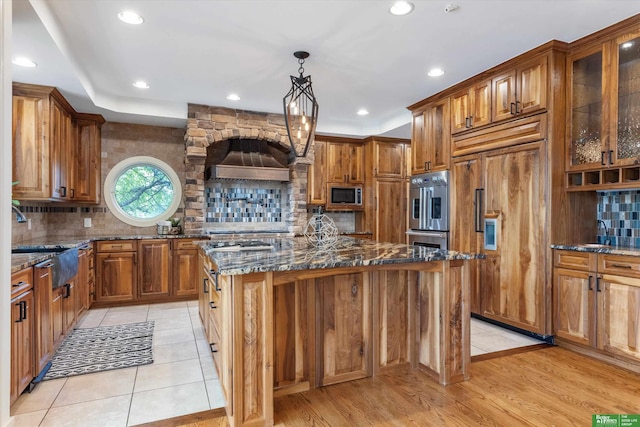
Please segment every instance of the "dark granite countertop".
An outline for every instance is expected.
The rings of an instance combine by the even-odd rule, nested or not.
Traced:
[[[602,254],[607,254],[631,256],[640,257],[640,248],[637,248],[625,246],[612,246],[596,244],[571,244],[569,245],[551,245],[551,248],[556,249],[583,252],[588,252]]]
[[[228,252],[218,252],[214,250],[217,245],[215,241],[197,243],[203,247],[207,255],[217,264],[219,272],[226,275],[238,275],[256,272],[305,270],[331,268],[391,264],[397,264],[452,260],[468,260],[482,257],[481,255],[441,250],[401,244],[387,243],[349,237],[339,237],[338,243],[331,249],[318,249],[308,243],[304,237],[288,237],[290,238],[260,239],[274,246],[273,250]]]
[[[164,239],[187,238],[208,238],[209,236],[205,234],[156,235],[133,235],[111,236],[80,237],[74,238],[72,237],[63,239],[59,238],[55,238],[39,239],[22,243],[18,245],[13,245],[12,250],[17,249],[26,250],[31,249],[35,250],[56,249],[69,249],[78,248],[94,241],[102,241],[142,239]],[[59,252],[38,252],[36,253],[20,253],[11,255],[11,274],[20,270],[47,260],[54,257]]]

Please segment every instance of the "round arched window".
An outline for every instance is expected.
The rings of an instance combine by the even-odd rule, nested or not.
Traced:
[[[182,190],[180,181],[174,170],[167,164],[155,158],[144,156],[138,156],[121,161],[108,174],[105,181],[105,201],[113,214],[122,221],[131,225],[143,227],[153,226],[159,221],[167,219],[173,215],[179,206],[182,196]]]

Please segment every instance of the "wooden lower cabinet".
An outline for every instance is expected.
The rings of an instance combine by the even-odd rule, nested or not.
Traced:
[[[172,274],[171,295],[178,296],[194,296],[198,295],[199,276],[198,259],[198,253],[197,248],[190,239],[180,239],[172,241]]]
[[[54,345],[52,304],[52,264],[49,260],[34,266],[35,310],[36,316],[35,339],[35,370],[36,375],[42,371],[53,356],[55,350]]]
[[[140,263],[139,268],[138,293],[137,297],[141,299],[163,297],[169,297],[170,267],[170,248],[168,239],[151,239],[138,241],[138,247]]]
[[[65,287],[60,287],[52,290],[51,309],[51,316],[52,338],[54,348],[57,348],[61,343],[64,337],[64,326],[63,301],[65,293]]]
[[[602,275],[598,284],[600,291],[598,295],[598,348],[612,354],[631,358],[640,361],[640,283],[638,278],[620,276]]]
[[[368,362],[370,356],[371,324],[370,286],[366,275],[357,273],[340,275],[316,279],[316,311],[317,315],[316,330],[318,341],[316,360],[319,374],[318,385],[327,385],[344,381],[367,377],[371,375],[371,368]]]
[[[87,245],[80,248],[78,254],[78,272],[75,283],[77,296],[77,315],[78,317],[91,306],[93,295],[92,286],[94,282],[93,264],[93,250],[91,245]]]
[[[594,290],[596,275],[590,271],[576,271],[567,269],[557,268],[554,271],[554,283],[557,297],[556,336],[580,344],[588,346],[595,345],[595,300],[596,294]]]
[[[374,324],[373,329],[377,335],[378,351],[374,352],[373,368],[375,373],[381,368],[397,366],[409,362],[412,345],[410,331],[410,325],[412,321],[410,306],[414,299],[415,295],[409,284],[409,278],[410,272],[404,271],[382,271],[378,273],[378,285],[373,287],[374,296],[373,300],[379,303],[372,308],[376,311],[373,318]]]
[[[203,278],[200,273],[197,245],[195,245],[197,238],[182,238],[170,239],[161,239],[100,241],[96,243],[95,301],[99,307],[118,303],[134,304],[140,302],[156,302],[181,301],[198,298],[203,293],[199,289],[203,284]]]
[[[17,398],[28,386],[34,377],[35,369],[34,365],[35,311],[33,287],[32,268],[28,268],[12,275],[12,298],[10,302],[11,318],[11,348],[10,403],[14,402]]]
[[[118,302],[133,301],[135,296],[135,291],[137,287],[137,253],[133,251],[121,252],[101,252],[98,245],[98,252],[96,255],[96,293],[95,298],[96,302]]]
[[[75,278],[74,278],[62,287],[63,291],[62,303],[63,323],[63,334],[67,334],[75,323],[77,314],[78,298],[77,288]]]
[[[612,356],[616,359],[623,358],[640,361],[640,272],[640,258],[604,254],[584,253],[572,251],[554,250],[554,285],[556,293],[556,307],[555,326],[557,339],[598,350],[604,354]],[[625,271],[627,275],[607,274],[608,270],[613,270],[617,268]]]

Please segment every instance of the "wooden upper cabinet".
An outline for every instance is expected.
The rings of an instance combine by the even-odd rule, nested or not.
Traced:
[[[50,132],[51,176],[52,198],[64,200],[72,200],[74,195],[73,182],[75,166],[74,168],[75,148],[74,127],[71,115],[65,107],[56,99],[52,97],[50,113],[51,133]]]
[[[568,78],[567,92],[568,116],[569,122],[567,128],[567,154],[566,167],[571,170],[597,167],[604,163],[606,152],[607,131],[604,127],[603,80],[603,46],[600,44],[594,48],[590,48],[575,53],[568,58],[567,74]]]
[[[54,87],[13,83],[13,181],[19,181],[12,189],[14,198],[20,200],[99,202],[100,170],[99,126],[104,122],[103,116],[78,114]],[[92,147],[87,148],[87,139],[92,141]],[[82,118],[80,127],[77,121],[78,117]],[[91,125],[98,129],[90,130]]]
[[[462,90],[451,96],[451,134],[455,133],[491,123],[491,80],[486,80],[470,87]]]
[[[547,105],[547,98],[548,80],[547,75],[548,57],[544,55],[522,63],[514,69],[507,71],[496,76],[492,80],[492,121],[499,121],[509,119],[519,115],[526,114],[545,109]]]
[[[314,163],[309,166],[308,173],[308,203],[312,205],[326,205],[326,199],[327,167],[327,143],[316,139],[314,142]]]
[[[81,118],[76,119],[77,139],[75,154],[75,175],[74,200],[78,201],[99,203],[101,198],[101,126],[104,122],[103,116],[90,114],[80,114]]]
[[[611,150],[610,163],[617,165],[638,165],[640,157],[640,148],[637,143],[640,139],[640,126],[638,118],[640,114],[640,71],[640,29],[616,38],[611,49],[611,82],[609,86],[611,92],[609,96],[611,112],[609,127],[610,139],[609,150]]]
[[[451,155],[451,134],[450,125],[451,121],[450,112],[450,100],[447,98],[428,105],[422,112],[414,113],[413,120],[411,153],[412,151],[412,174],[436,171],[447,170],[449,167]]]
[[[405,150],[408,145],[400,143],[379,141],[375,141],[374,154],[374,176],[381,178],[405,178],[407,168],[405,164],[405,159],[406,157]]]
[[[411,173],[414,174],[424,173],[426,171],[428,155],[426,145],[426,125],[427,115],[425,111],[420,111],[413,114],[412,125],[412,136],[411,151],[412,155],[411,168]]]
[[[140,258],[139,283],[139,298],[146,297],[169,296],[170,266],[170,249],[169,240],[165,239],[151,239],[149,240],[141,240],[138,245]]]
[[[49,176],[49,138],[48,117],[44,116],[49,112],[49,98],[40,94],[14,89],[12,122],[13,156],[12,168],[13,172],[13,180],[18,182],[12,188],[14,198],[34,200],[48,199],[51,195]]]
[[[364,184],[364,148],[362,144],[354,143],[327,142],[327,182],[331,183],[360,184]]]

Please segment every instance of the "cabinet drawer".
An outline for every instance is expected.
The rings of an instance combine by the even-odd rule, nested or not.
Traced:
[[[213,317],[210,317],[209,322],[210,322],[209,333],[209,340],[210,348],[219,378],[221,378],[220,373],[221,375],[220,344],[220,338],[219,334],[214,325]]]
[[[32,275],[32,267],[24,269],[11,275],[11,293],[12,297],[17,295],[32,287],[33,280]]]
[[[133,251],[137,251],[137,241],[133,240],[121,240],[117,241],[97,241],[97,252],[114,252]]]
[[[201,240],[203,239],[175,239],[171,241],[172,243],[172,250],[191,249],[195,249],[199,248],[193,243]]]
[[[597,258],[596,254],[592,253],[574,251],[560,250],[554,250],[554,266],[557,267],[567,268],[576,270],[595,271],[597,264]]]
[[[613,274],[634,277],[640,277],[640,257],[632,257],[619,255],[601,254],[598,257],[598,272],[604,274]]]

